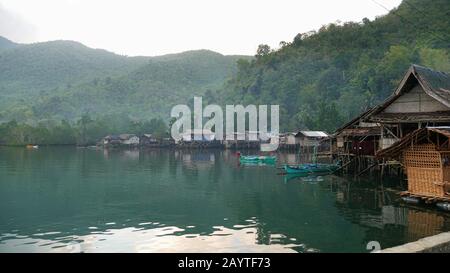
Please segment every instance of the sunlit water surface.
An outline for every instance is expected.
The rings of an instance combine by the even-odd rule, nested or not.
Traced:
[[[273,166],[241,166],[233,152],[213,151],[133,150],[95,150],[66,147],[31,149],[1,147],[0,152],[0,252],[367,252],[367,242],[376,241],[384,248],[412,241],[450,229],[449,214],[427,208],[406,206],[400,202],[395,192],[403,187],[397,181],[381,183],[377,178],[355,179],[335,176],[312,178],[287,177],[279,175],[280,171]],[[295,162],[299,158],[294,154],[279,153],[279,162]]]

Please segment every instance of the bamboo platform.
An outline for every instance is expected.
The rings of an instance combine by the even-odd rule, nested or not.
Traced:
[[[401,197],[410,197],[417,198],[423,201],[427,204],[434,204],[438,202],[449,202],[450,204],[450,197],[445,196],[443,197],[428,195],[422,195],[411,193],[407,191],[404,191],[399,193]]]

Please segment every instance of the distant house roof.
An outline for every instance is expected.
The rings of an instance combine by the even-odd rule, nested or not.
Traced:
[[[127,140],[133,137],[136,137],[136,135],[132,134],[120,134],[119,137],[121,140]]]
[[[343,130],[345,130],[352,127],[353,126],[359,124],[359,122],[363,120],[369,116],[373,110],[375,108],[370,108],[368,109],[357,116],[353,119],[348,122],[336,130],[333,135],[336,136],[341,134]]]
[[[297,133],[296,136],[298,136],[302,135],[308,137],[317,137],[319,138],[328,137],[328,134],[322,131],[301,131]]]
[[[105,137],[104,138],[104,139],[109,140],[120,140],[120,137],[117,135],[109,135]]]

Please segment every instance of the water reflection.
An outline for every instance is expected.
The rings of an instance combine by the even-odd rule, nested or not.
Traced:
[[[241,166],[235,153],[219,151],[130,150],[95,150],[68,148],[45,148],[30,151],[18,148],[0,148],[0,252],[293,252],[364,252],[368,241],[379,241],[383,247],[390,247],[449,229],[448,214],[422,208],[401,205],[395,192],[399,188],[396,183],[352,179],[334,176],[295,178],[286,182],[274,166]],[[292,154],[279,154],[280,162],[292,160]]]

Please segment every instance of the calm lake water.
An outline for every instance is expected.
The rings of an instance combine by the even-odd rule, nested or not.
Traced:
[[[381,182],[377,179],[355,179],[333,176],[312,179],[278,176],[279,170],[272,166],[239,166],[236,156],[231,152],[218,151],[122,150],[109,151],[58,147],[33,150],[2,147],[0,151],[0,252],[367,252],[367,242],[377,241],[385,248],[412,241],[450,229],[449,214],[426,208],[408,206],[399,202],[395,191],[402,188],[397,182]],[[278,154],[282,162],[296,161],[296,154]]]

